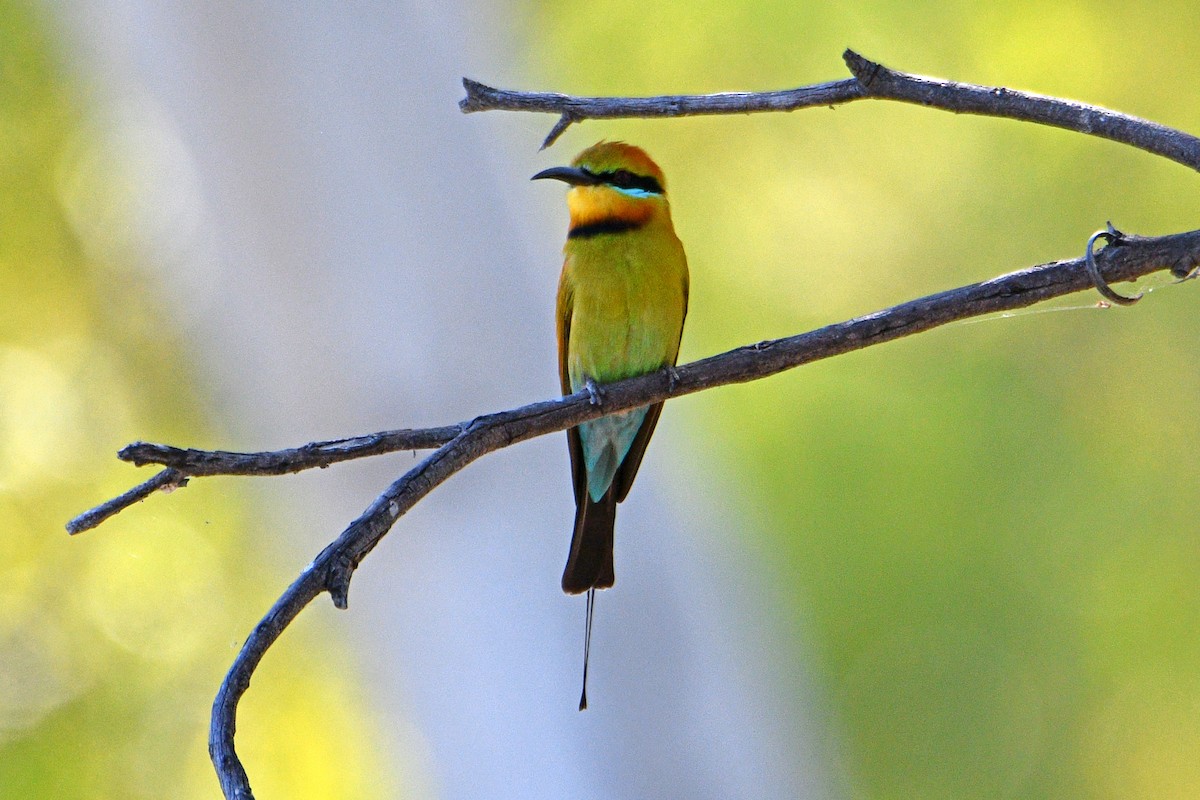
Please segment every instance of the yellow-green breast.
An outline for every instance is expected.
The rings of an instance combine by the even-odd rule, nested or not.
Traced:
[[[567,241],[563,280],[572,295],[569,340],[567,344],[567,365],[571,391],[580,391],[587,376],[601,384],[649,372],[676,362],[685,313],[688,276],[683,248],[667,220],[653,218],[637,229]]]

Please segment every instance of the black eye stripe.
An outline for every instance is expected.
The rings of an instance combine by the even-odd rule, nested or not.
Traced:
[[[584,170],[604,183],[623,189],[636,189],[655,194],[663,194],[663,188],[654,177],[638,175],[622,169],[596,173]]]

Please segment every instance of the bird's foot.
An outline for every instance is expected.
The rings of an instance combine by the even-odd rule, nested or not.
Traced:
[[[603,392],[593,379],[589,377],[585,381],[584,388],[588,395],[590,404],[597,407],[603,405]]]

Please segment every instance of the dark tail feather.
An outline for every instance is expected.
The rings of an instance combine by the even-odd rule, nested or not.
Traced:
[[[604,589],[612,586],[614,582],[613,555],[613,537],[616,507],[616,491],[611,486],[601,500],[595,503],[585,492],[577,508],[574,531],[568,560],[562,578],[562,591],[571,594],[578,594],[594,588]]]

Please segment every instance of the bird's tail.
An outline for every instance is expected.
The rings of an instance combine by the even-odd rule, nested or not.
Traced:
[[[585,490],[577,506],[575,523],[569,556],[562,578],[562,588],[565,593],[578,594],[595,588],[602,589],[611,587],[614,583],[613,552],[613,541],[616,507],[616,488],[611,486],[600,501],[593,501]]]

